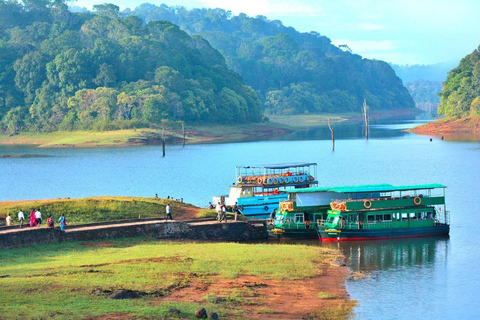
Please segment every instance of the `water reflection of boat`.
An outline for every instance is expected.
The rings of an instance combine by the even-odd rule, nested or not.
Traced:
[[[448,236],[431,237],[400,239],[393,241],[382,240],[376,241],[329,242],[322,242],[322,245],[334,249],[340,249],[346,257],[348,266],[354,271],[366,272],[408,266],[422,266],[434,263],[438,254],[444,254],[446,259],[448,240]]]
[[[287,164],[281,164],[254,166],[236,166],[236,184],[232,185],[228,196],[217,196],[213,197],[213,204],[219,202],[229,207],[233,207],[237,201],[240,212],[247,217],[252,218],[264,219],[268,218],[274,209],[278,210],[280,202],[288,199],[287,190],[311,187],[317,185],[316,177],[316,163],[291,163]]]
[[[327,220],[323,223],[317,220],[316,227],[319,238],[323,241],[332,241],[382,239],[443,235],[449,235],[449,216],[445,206],[445,186],[438,184],[397,186],[387,185],[378,185],[347,187],[340,187],[335,190],[341,193],[344,198],[334,201],[330,204],[331,208],[328,212]]]

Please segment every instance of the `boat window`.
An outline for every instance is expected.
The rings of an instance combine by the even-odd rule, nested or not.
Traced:
[[[403,213],[401,214],[402,218],[402,221],[404,221],[408,220],[408,214],[407,213]]]
[[[384,216],[384,221],[391,221],[392,219],[392,218],[391,214],[387,214],[385,215]]]
[[[383,215],[376,215],[375,219],[378,223],[379,222],[383,221]]]
[[[304,223],[304,214],[302,213],[298,213],[296,214],[295,215],[294,222],[297,223]]]
[[[357,222],[357,215],[355,214],[351,214],[347,216],[349,217],[348,218],[347,221],[350,222]]]
[[[375,216],[373,215],[368,215],[368,222],[370,223],[374,223],[375,221]]]

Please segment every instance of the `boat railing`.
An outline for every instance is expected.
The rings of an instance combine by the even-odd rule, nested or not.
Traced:
[[[450,211],[445,211],[445,214],[439,213],[438,212],[435,218],[435,224],[443,224],[450,225]]]
[[[295,223],[296,222],[292,222],[288,223],[284,223],[282,224],[282,228],[289,229],[307,229],[305,225],[305,223],[299,223],[301,222]],[[314,226],[310,227],[310,225],[307,227],[309,228],[314,228],[312,227]]]
[[[363,223],[362,226],[363,229],[377,229],[379,228],[383,229],[392,228],[392,221],[373,221],[375,222],[371,222]]]

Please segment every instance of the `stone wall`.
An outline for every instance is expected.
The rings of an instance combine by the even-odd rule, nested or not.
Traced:
[[[68,230],[67,232],[62,232],[57,228],[53,229],[45,228],[24,228],[16,232],[0,233],[0,248],[2,249],[22,247],[32,245],[51,243],[63,241],[77,241],[113,239],[127,237],[143,237],[161,239],[181,239],[198,240],[221,241],[243,241],[262,240],[267,239],[267,234],[264,225],[244,222],[226,223],[174,222],[152,221],[147,221],[142,224],[119,224],[95,226],[77,226]]]

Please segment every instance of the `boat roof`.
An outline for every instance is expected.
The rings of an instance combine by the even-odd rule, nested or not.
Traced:
[[[380,192],[401,191],[414,190],[427,189],[442,188],[446,188],[446,186],[441,184],[433,184],[411,185],[406,185],[396,186],[389,184],[374,184],[370,185],[345,186],[323,187],[317,187],[297,189],[291,190],[287,190],[288,193],[296,193],[319,192],[326,192],[349,193],[357,193]]]
[[[240,168],[253,169],[257,168],[274,169],[282,169],[298,167],[302,167],[314,165],[317,165],[317,163],[309,162],[292,162],[294,163],[274,164],[270,164],[251,166],[236,166],[236,168]]]

